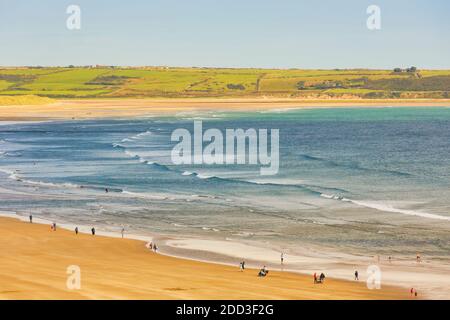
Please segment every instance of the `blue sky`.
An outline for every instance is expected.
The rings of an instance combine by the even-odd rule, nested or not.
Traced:
[[[203,66],[225,67],[304,68],[390,68],[414,65],[420,68],[450,68],[450,1],[446,0],[344,0],[340,1],[266,0],[129,0],[125,1],[117,0],[0,0],[0,65],[64,65],[73,64]],[[67,30],[66,25],[66,9],[71,3],[81,6],[81,30]],[[381,30],[371,31],[366,28],[366,8],[374,3],[381,8]]]

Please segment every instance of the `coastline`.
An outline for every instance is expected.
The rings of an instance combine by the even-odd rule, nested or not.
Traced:
[[[172,115],[183,112],[235,111],[262,111],[282,109],[315,108],[353,107],[400,107],[404,106],[411,107],[417,106],[444,107],[450,107],[450,99],[411,99],[407,100],[397,99],[378,99],[368,100],[362,99],[342,100],[327,100],[313,99],[305,100],[289,98],[218,98],[152,99],[83,99],[58,100],[51,104],[0,106],[0,121],[34,121],[57,120],[73,120],[107,118],[123,118],[145,116],[159,116]]]
[[[279,248],[272,247],[261,250],[261,243],[256,245],[239,240],[235,241],[193,238],[179,237],[175,238],[162,235],[155,235],[162,254],[186,260],[232,266],[235,270],[240,260],[245,259],[250,267],[259,268],[263,265],[267,265],[271,270],[276,270],[279,266]],[[448,276],[450,272],[449,265],[436,264],[429,261],[419,266],[414,263],[414,256],[408,260],[395,262],[392,266],[382,262],[384,283],[401,287],[402,293],[407,292],[411,286],[419,289],[420,298],[445,299],[449,297],[450,280]],[[289,263],[283,270],[298,274],[309,275],[315,272],[318,267],[334,279],[351,280],[355,266],[364,275],[367,266],[376,263],[373,257],[350,255],[343,255],[337,252],[321,252],[321,256],[306,250],[298,254],[287,254]],[[153,114],[158,115],[181,113],[185,111],[218,111],[222,109],[211,108],[210,102],[206,102],[200,109],[191,106],[185,100],[182,105],[170,106],[171,101],[161,101],[160,110],[166,110],[162,112],[156,112],[152,109]],[[113,114],[116,109],[124,110],[123,104],[114,105],[113,109],[108,111],[105,101],[93,101],[101,104],[100,112],[112,112],[113,117],[126,117],[122,114]],[[243,109],[236,101],[235,111],[258,110],[263,110],[253,101]],[[149,115],[149,108],[147,104],[140,109],[140,100],[131,112],[143,112],[143,115]],[[128,235],[136,240],[143,241],[151,241],[152,237],[148,236]],[[99,232],[100,236],[117,237],[119,234]],[[263,106],[268,110],[274,110],[274,103],[269,103]],[[279,108],[298,108],[300,107],[289,103],[287,107],[275,105]],[[329,107],[319,104],[315,106],[303,106],[307,108],[313,108]],[[93,109],[92,105],[88,103],[83,107]],[[246,251],[245,257],[235,253]],[[230,102],[226,101],[222,104],[228,107]],[[45,117],[32,120],[45,121]],[[90,114],[94,118],[100,114]],[[68,226],[69,231],[75,226]],[[132,117],[137,115],[126,115]],[[54,120],[63,120],[63,118]]]
[[[237,270],[240,261],[246,261],[246,265],[254,275],[264,264],[268,269],[282,274],[287,273],[297,276],[307,283],[315,272],[324,272],[328,277],[340,282],[353,285],[353,271],[358,269],[360,276],[360,281],[355,284],[363,284],[365,289],[368,274],[366,270],[369,266],[374,265],[378,266],[382,273],[382,289],[395,290],[395,296],[382,296],[373,293],[381,290],[368,290],[368,296],[358,293],[356,297],[329,296],[329,293],[319,297],[310,297],[306,295],[285,297],[260,297],[256,299],[412,299],[408,292],[412,286],[419,292],[419,299],[448,299],[450,285],[449,264],[430,260],[424,257],[422,263],[418,264],[412,259],[397,257],[390,263],[385,257],[378,260],[374,257],[317,248],[299,248],[300,252],[293,252],[282,250],[285,254],[285,263],[282,267],[279,262],[280,256],[280,248],[259,243],[230,239],[220,240],[204,237],[185,236],[181,235],[177,236],[160,234],[139,234],[125,232],[125,239],[140,242],[141,248],[147,248],[143,251],[149,253],[148,246],[149,242],[157,243],[159,255],[178,260],[217,266]],[[4,220],[18,220],[28,225],[28,216],[9,213],[0,213],[0,228]],[[119,231],[106,231],[99,228],[95,224],[97,236],[105,237],[112,240],[123,240]],[[224,296],[220,297],[214,296],[193,296],[181,299],[249,299],[246,297]],[[56,220],[59,229],[72,234],[76,225]],[[44,225],[49,231],[52,221],[33,217],[33,225]],[[78,226],[81,234],[90,235],[90,226]],[[171,299],[166,297],[133,297],[133,299]]]
[[[356,281],[348,281],[327,277],[325,284],[313,284],[312,276],[272,269],[266,278],[257,278],[257,269],[246,269],[243,273],[235,266],[182,259],[152,252],[145,247],[143,240],[119,239],[98,234],[94,237],[87,234],[76,235],[71,231],[60,228],[56,231],[51,231],[48,225],[36,223],[31,224],[17,219],[1,216],[0,221],[0,232],[2,256],[0,266],[1,299],[410,299],[408,291],[402,288],[384,285],[380,290],[368,290],[364,280]],[[80,290],[70,290],[66,288],[66,270],[69,265],[79,265],[82,277]]]

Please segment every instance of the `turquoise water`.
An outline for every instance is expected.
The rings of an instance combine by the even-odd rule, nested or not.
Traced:
[[[270,112],[210,113],[186,113],[171,117],[156,118],[8,124],[0,126],[0,211],[27,213],[57,221],[64,221],[114,230],[120,229],[122,225],[138,233],[155,232],[164,234],[193,235],[204,237],[241,239],[294,246],[307,244],[363,252],[411,254],[419,250],[430,255],[447,258],[450,245],[450,108],[359,108],[276,110]],[[241,165],[206,165],[184,166],[173,165],[169,154],[176,142],[171,142],[170,135],[178,127],[192,131],[194,120],[203,120],[204,129],[217,128],[223,131],[227,128],[280,129],[280,172],[273,176],[259,176],[259,166]]]

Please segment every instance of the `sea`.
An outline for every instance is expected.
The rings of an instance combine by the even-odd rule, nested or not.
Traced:
[[[134,118],[33,122],[9,122],[0,124],[0,212],[25,216],[32,215],[52,222],[91,227],[117,233],[124,227],[128,233],[242,242],[293,250],[306,247],[368,256],[379,255],[402,257],[415,257],[417,253],[441,261],[450,261],[450,107],[419,107],[373,107],[280,109],[246,112],[202,111],[182,112],[168,116],[150,116]],[[276,175],[260,175],[260,165],[238,164],[212,164],[178,165],[173,163],[171,153],[177,142],[170,139],[174,130],[181,128],[193,131],[194,121],[202,121],[204,130],[215,128],[223,132],[227,129],[279,129],[279,169]]]

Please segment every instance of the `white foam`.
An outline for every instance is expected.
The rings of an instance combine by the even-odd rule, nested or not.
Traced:
[[[416,216],[425,218],[443,220],[450,221],[450,217],[446,216],[443,216],[435,214],[412,210],[395,208],[389,205],[365,201],[359,201],[351,200],[351,202],[358,205],[375,209],[380,211],[397,213],[401,213],[407,215]]]
[[[321,194],[321,198],[322,197],[329,199],[338,200],[346,202],[350,202],[357,205],[377,210],[385,212],[399,213],[412,216],[416,216],[431,219],[443,220],[450,221],[450,216],[445,216],[413,210],[396,208],[388,204],[370,201],[361,201],[349,199],[337,195],[333,195]]]
[[[123,190],[122,193],[123,194],[138,198],[150,199],[157,200],[166,200],[169,198],[165,196],[156,195],[145,193],[139,193],[127,191]]]
[[[149,135],[152,133],[150,131],[146,131],[141,133],[140,133],[134,136],[134,138],[137,138]]]
[[[197,174],[196,176],[201,179],[209,179],[214,177],[215,176],[211,176],[202,174]]]

